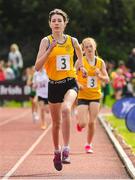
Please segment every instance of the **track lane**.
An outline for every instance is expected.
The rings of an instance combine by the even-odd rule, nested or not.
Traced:
[[[0,176],[2,176],[10,170],[18,160],[28,149],[36,140],[43,132],[44,131],[40,129],[40,123],[38,122],[37,124],[33,124],[32,119],[32,117],[30,109],[28,109],[25,111],[30,112],[27,114],[26,112],[25,116],[23,116],[15,121],[11,121],[4,125],[5,126],[0,126]],[[23,109],[19,112],[19,115],[21,111],[23,114],[25,110]]]
[[[11,121],[18,120],[22,117],[29,113],[30,113],[31,110],[27,108],[23,108],[24,111],[22,111],[22,108],[0,108],[0,126],[4,126],[2,125],[9,123]]]
[[[96,133],[94,139],[94,154],[85,154],[84,150],[84,146],[86,137],[86,129],[82,133],[78,133],[75,128],[75,121],[73,118],[71,129],[71,157],[72,163],[69,165],[64,165],[63,171],[59,172],[54,169],[52,161],[53,157],[53,147],[52,143],[51,130],[46,134],[40,142],[17,168],[15,172],[12,173],[10,178],[17,179],[23,178],[28,179],[28,178],[35,179],[35,178],[42,179],[102,179],[129,179],[129,177],[114,148],[100,124],[97,121],[97,128]],[[32,145],[43,132],[36,126],[32,124],[29,120],[30,118],[30,114],[25,121],[21,121],[21,129],[22,133],[20,135],[21,139],[25,137],[29,136],[28,140],[24,143],[24,147],[20,147],[20,139],[19,139],[15,149],[12,151],[8,150],[2,154],[6,156],[8,164],[11,166],[5,169],[7,170],[3,171],[3,176],[10,171],[24,154],[25,154]],[[4,128],[6,127],[5,131],[11,129],[14,127],[18,127],[17,123],[13,122],[12,127],[10,122],[10,126],[5,125]],[[14,133],[13,136],[16,140],[16,133]],[[15,158],[17,151],[19,157]],[[9,147],[15,144],[12,142]],[[6,155],[9,154],[12,159],[9,159],[9,156]],[[16,132],[18,136],[18,134],[20,129]],[[5,160],[3,163],[5,164]],[[62,144],[62,137],[61,142]]]
[[[4,179],[8,179],[11,175],[12,177],[12,175],[23,162],[32,152],[35,148],[40,142],[46,134],[47,134],[51,127],[51,123],[48,127],[38,138],[31,146],[25,153],[26,154],[22,155],[15,165],[12,167],[13,168],[9,170],[8,173],[5,174],[3,178]]]

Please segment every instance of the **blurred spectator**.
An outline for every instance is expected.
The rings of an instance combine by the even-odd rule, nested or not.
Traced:
[[[132,75],[129,70],[126,66],[124,61],[122,60],[120,60],[119,63],[119,68],[122,69],[124,76],[127,78],[131,79]],[[128,79],[126,80],[129,81]]]
[[[8,60],[12,65],[12,67],[14,71],[16,78],[19,78],[21,74],[21,71],[23,67],[23,60],[21,52],[20,53],[19,48],[17,44],[11,44],[10,49],[9,55],[8,56]]]
[[[101,83],[102,85],[102,103],[104,107],[106,103],[106,100],[107,96],[111,94],[111,88],[110,83],[101,82],[103,83]],[[105,61],[106,65],[106,67],[109,77],[111,73],[114,69],[115,65],[114,61],[109,61],[111,62]]]
[[[116,65],[114,60],[109,60],[111,61],[107,61],[106,64],[107,71],[109,75],[109,77],[114,70],[115,70],[115,67]]]
[[[123,93],[123,88],[125,87],[126,83],[125,76],[123,74],[123,70],[119,68],[118,68],[116,72],[115,73],[114,75],[113,73],[112,81],[112,85],[114,89],[115,100],[116,99],[117,100],[121,98]]]
[[[127,72],[127,68],[124,61],[123,60],[119,60],[118,65],[118,67],[122,69],[124,73],[125,69]]]
[[[7,62],[5,68],[5,72],[6,80],[14,80],[15,79],[15,75],[13,69],[11,67],[11,62]]]
[[[6,60],[2,59],[1,58],[0,63],[4,70],[5,65],[5,61]]]
[[[128,58],[128,60],[126,64],[126,67],[129,68],[129,69],[131,73],[135,72],[135,48],[133,48],[131,53]]]
[[[133,96],[135,96],[135,73],[134,71],[131,81],[133,89]]]
[[[27,73],[26,71],[27,77],[27,82],[26,82],[29,87],[30,87],[31,91],[29,95],[29,98],[31,102],[32,115],[33,121],[34,123],[39,120],[38,111],[38,100],[36,95],[36,91],[33,86],[33,77],[35,70],[34,66],[33,66],[29,68],[27,68]]]
[[[4,60],[0,60],[0,82],[5,81],[6,77],[5,78],[4,65]],[[0,106],[3,106],[4,104],[4,100],[0,98]]]
[[[128,97],[126,96],[131,97],[135,94],[134,93],[132,81],[132,78],[126,77],[125,76],[126,83],[123,90],[123,96],[124,96]]]
[[[26,69],[23,69],[22,74],[22,81],[27,82],[28,76],[30,69],[28,66]]]
[[[2,62],[0,62],[0,81],[5,81],[6,79],[4,70]]]
[[[46,116],[49,111],[48,102],[48,84],[49,80],[45,70],[44,68],[41,68],[40,71],[35,71],[33,77],[33,87],[36,91],[36,93],[38,100],[38,104],[40,117],[41,123],[41,129],[43,129],[43,130],[47,128],[47,125]]]

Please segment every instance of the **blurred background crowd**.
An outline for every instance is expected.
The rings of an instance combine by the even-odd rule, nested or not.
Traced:
[[[18,45],[14,43],[13,45],[12,43],[9,49],[9,52],[7,56],[7,59],[0,59],[0,82],[7,81],[27,81],[27,80],[30,75],[31,77],[34,72],[34,68],[33,66],[25,68],[24,69],[23,63],[24,65],[23,60],[22,53],[20,52],[19,47]]]
[[[107,70],[111,80],[109,84],[102,84],[103,99],[101,100],[104,106],[106,102],[106,98],[108,95],[117,100],[124,96],[135,96],[135,48],[133,48],[130,53],[127,57],[127,61],[122,60],[118,60],[118,64],[116,64],[114,60],[106,61],[106,64]],[[9,48],[9,52],[7,56],[9,58],[5,59],[1,59],[0,62],[0,82],[6,81],[11,82],[16,81],[22,81],[31,86],[32,79],[34,72],[34,65],[24,68],[23,63],[23,57],[19,49],[18,45],[14,43]]]
[[[129,97],[135,96],[135,49],[134,47],[131,51],[131,52],[127,57],[127,59],[126,63],[124,60],[118,60],[118,65],[115,64],[115,61],[111,60],[106,62],[107,70],[110,77],[110,84],[104,84],[102,85],[103,95],[103,104],[105,104],[107,94],[108,95],[109,95],[116,100],[120,99],[124,96]]]

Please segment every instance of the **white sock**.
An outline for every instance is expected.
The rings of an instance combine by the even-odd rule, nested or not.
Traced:
[[[92,146],[92,143],[88,144],[87,142],[85,145],[86,146]]]
[[[59,148],[54,150],[54,152],[57,152],[55,153],[61,152],[61,147],[59,145]]]
[[[70,147],[68,146],[63,146],[63,150],[65,150],[69,151]]]

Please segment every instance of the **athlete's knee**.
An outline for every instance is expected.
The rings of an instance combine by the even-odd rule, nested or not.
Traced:
[[[62,111],[62,115],[65,116],[70,113],[71,113],[71,106],[67,104],[66,103],[63,107]]]
[[[89,129],[90,128],[95,126],[95,121],[90,121],[88,124]]]
[[[55,121],[52,126],[53,126],[53,129],[57,130],[55,129],[59,130],[60,128],[60,124],[62,123],[58,122],[56,123]]]
[[[86,127],[86,123],[84,122],[80,122],[79,125],[81,128],[85,128]]]
[[[89,121],[88,126],[95,126],[95,121]]]

